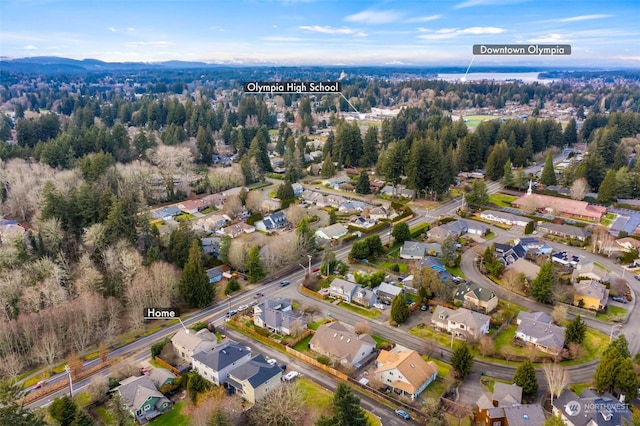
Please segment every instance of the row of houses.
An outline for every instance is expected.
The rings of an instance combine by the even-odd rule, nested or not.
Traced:
[[[441,244],[447,237],[452,237],[453,239],[457,239],[466,233],[474,235],[483,236],[489,231],[485,224],[478,222],[461,219],[431,228],[427,232],[427,236],[430,241],[433,241]]]

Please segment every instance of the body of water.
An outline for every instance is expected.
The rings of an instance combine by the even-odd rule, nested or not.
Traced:
[[[520,80],[526,83],[533,82],[550,83],[556,80],[551,79],[538,79],[538,72],[508,73],[471,73],[471,72],[466,75],[466,81],[473,81],[492,80],[497,81]],[[460,81],[465,74],[462,73],[458,74],[438,74],[437,78],[448,81]]]

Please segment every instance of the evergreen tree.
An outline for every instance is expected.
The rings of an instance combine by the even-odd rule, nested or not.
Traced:
[[[607,349],[608,350],[615,348],[618,352],[623,358],[630,358],[631,356],[628,346],[628,342],[624,334],[620,334],[619,336],[610,343]]]
[[[471,372],[473,364],[473,356],[470,352],[466,344],[462,343],[458,343],[453,352],[451,360],[451,364],[456,374],[459,379],[464,380]]]
[[[615,200],[617,195],[617,186],[616,171],[610,169],[606,174],[604,179],[598,190],[598,202],[603,203],[608,203]]]
[[[391,318],[395,323],[400,324],[404,323],[409,317],[410,313],[404,293],[400,293],[393,298],[391,308]]]
[[[90,415],[85,411],[81,409],[78,409],[78,410],[75,417],[73,423],[72,421],[72,426],[94,426],[96,423],[92,416]]]
[[[505,163],[509,160],[509,148],[506,141],[504,140],[498,144],[494,145],[494,146],[487,160],[486,167],[485,166],[487,179],[498,180],[503,176],[504,172],[504,167]]]
[[[376,164],[378,157],[378,130],[376,126],[372,126],[367,129],[363,144],[363,154],[360,160],[360,166],[366,168],[372,167]]]
[[[364,170],[363,170],[360,175],[357,183],[355,189],[356,192],[360,194],[368,194],[371,192],[370,189],[370,185],[368,173]]]
[[[53,419],[57,421],[62,426],[71,426],[76,417],[78,406],[68,395],[61,397],[56,397],[48,408],[49,413]]]
[[[360,399],[354,393],[350,386],[344,383],[340,383],[336,388],[332,402],[333,416],[329,418],[323,416],[317,421],[316,426],[367,426],[368,422],[364,411],[360,405]]]
[[[512,168],[512,164],[510,160],[507,160],[504,164],[502,181],[502,185],[507,188],[512,187],[513,187],[514,183],[514,180]]]
[[[197,133],[196,140],[196,145],[200,153],[201,159],[205,164],[211,164],[213,159],[212,157],[214,144],[212,133],[210,129],[206,129],[202,126],[199,126]],[[133,143],[136,143],[135,139]]]
[[[267,148],[269,137],[266,127],[261,127],[257,132],[250,145],[249,152],[250,156],[255,159],[256,163],[262,172],[273,172],[270,160],[268,156],[268,150]]]
[[[548,304],[552,302],[552,290],[554,282],[554,275],[553,266],[551,261],[546,261],[542,266],[537,276],[532,283],[531,288],[531,296],[535,298],[539,302]]]
[[[524,231],[526,235],[532,234],[535,229],[535,226],[534,221],[529,221],[526,226]]]
[[[456,243],[449,234],[444,240],[441,246],[442,254],[442,258],[446,265],[451,267],[455,265],[458,255],[456,245]]]
[[[392,235],[395,240],[398,244],[402,244],[407,241],[411,238],[411,234],[409,226],[406,222],[400,222],[393,226]]]
[[[537,393],[538,389],[538,385],[535,370],[530,360],[526,360],[524,363],[520,364],[516,370],[514,377],[514,383],[523,388],[523,394],[531,398],[535,397]]]
[[[251,283],[254,283],[262,279],[266,276],[260,260],[260,248],[257,246],[253,246],[248,250],[246,265]]]
[[[186,303],[192,307],[201,308],[208,306],[213,302],[215,295],[215,289],[210,283],[203,265],[203,252],[199,239],[194,239],[190,247],[188,259],[182,272],[180,283],[180,291]]]
[[[573,342],[580,344],[584,341],[586,334],[587,327],[579,314],[566,326],[565,343],[568,344]]]
[[[337,223],[337,217],[336,213],[334,209],[331,209],[329,213],[329,225],[331,225]]]
[[[540,181],[544,186],[556,185],[557,181],[554,169],[552,153],[550,151],[547,155],[541,176]]]
[[[321,177],[326,178],[330,178],[334,176],[335,174],[335,166],[331,157],[331,153],[328,153],[325,157],[322,164],[321,171]]]
[[[469,207],[476,210],[480,209],[489,204],[489,198],[487,188],[485,182],[482,180],[477,180],[473,182],[472,191],[465,195],[465,199]]]
[[[169,241],[167,249],[167,257],[170,262],[181,268],[183,268],[187,261],[192,243],[197,237],[195,233],[187,221],[184,221],[180,223],[178,227],[173,229],[169,236]]]
[[[136,227],[136,219],[137,207],[135,202],[132,198],[127,196],[120,199],[112,206],[105,223],[105,237],[107,242],[111,244],[122,238],[126,239],[130,242],[134,242],[137,236]]]
[[[225,234],[221,239],[220,241],[219,256],[220,261],[221,261],[226,264],[229,263],[229,257],[228,259],[229,251],[231,246],[232,240],[231,236]]]
[[[575,145],[577,142],[577,128],[575,119],[571,118],[567,124],[564,130],[563,135],[564,144],[571,146]]]
[[[311,229],[309,217],[304,217],[298,224],[296,229],[296,233],[297,253],[302,256],[304,256],[315,251],[316,246],[315,245],[316,240],[314,231]]]
[[[623,358],[615,347],[610,347],[605,352],[601,358],[599,363],[595,370],[594,379],[594,384],[597,390],[601,392],[604,391],[611,391],[616,381],[618,370]]]
[[[624,394],[627,403],[635,399],[638,395],[638,379],[631,358],[628,357],[623,359],[618,367],[614,385],[615,390],[620,394]]]
[[[293,188],[291,182],[286,181],[279,186],[276,193],[276,198],[280,199],[283,209],[288,207],[291,202],[295,200],[295,196]]]

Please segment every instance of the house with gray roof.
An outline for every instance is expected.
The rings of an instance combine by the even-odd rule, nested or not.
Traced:
[[[115,390],[121,397],[127,410],[139,421],[142,423],[154,418],[168,410],[172,405],[171,401],[161,393],[151,379],[147,375],[130,377],[121,381],[119,386]]]
[[[294,313],[290,299],[281,298],[277,299],[266,299],[254,307],[254,313],[253,317],[254,323],[257,326],[282,335],[290,335],[294,332],[306,328],[307,322],[304,316],[298,315]]]
[[[351,302],[360,286],[359,284],[341,279],[336,277],[331,283],[329,289],[329,295],[332,297],[341,299],[348,303]]]
[[[378,303],[378,298],[376,293],[372,289],[364,287],[359,287],[356,291],[353,297],[352,301],[363,306],[370,307],[377,303]]]
[[[309,348],[313,351],[326,356],[333,360],[346,365],[358,366],[361,361],[374,352],[376,344],[375,340],[367,334],[358,334],[348,329],[338,321],[324,324],[319,327],[312,338],[309,344]]]
[[[560,416],[565,424],[569,426],[613,426],[631,424],[631,413],[628,404],[621,403],[613,395],[606,393],[599,395],[591,389],[585,389],[579,396],[567,389],[565,389],[558,398],[553,401],[553,414]]]
[[[150,214],[153,219],[169,220],[181,213],[181,210],[176,206],[168,206],[163,208],[155,210]]]
[[[344,236],[348,234],[348,229],[343,226],[341,223],[336,223],[320,229],[315,232],[315,236],[326,240],[335,240],[339,239]]]
[[[247,362],[251,359],[251,349],[235,342],[229,341],[213,349],[196,353],[193,357],[193,369],[199,373],[204,378],[218,386],[222,384],[226,381],[228,373],[235,368]]]
[[[551,317],[545,313],[533,312],[525,312],[523,311],[518,314],[517,321],[518,327],[516,331],[515,337],[534,346],[544,352],[556,355],[560,354],[564,348],[565,340],[565,328],[553,324]]]
[[[405,241],[400,249],[399,257],[403,259],[420,259],[427,255],[434,256],[438,256],[442,254],[441,245],[437,243],[426,243],[411,241]]]
[[[253,404],[263,399],[266,395],[280,384],[282,376],[282,369],[277,365],[269,364],[263,355],[258,355],[247,362],[233,369],[227,376],[226,382],[229,386],[232,389],[246,401]]]
[[[467,341],[477,341],[481,337],[488,332],[490,324],[490,317],[486,315],[463,308],[455,310],[440,305],[435,308],[431,321],[433,326],[449,333],[455,338]]]
[[[495,406],[511,406],[521,404],[522,400],[522,388],[516,384],[508,384],[496,381],[494,384],[494,388],[492,396],[492,404]]]
[[[498,298],[494,292],[490,290],[472,282],[467,282],[459,284],[459,285],[454,294],[454,300],[460,302],[464,308],[469,309],[483,313],[491,313],[498,307]]]
[[[609,289],[607,289],[605,285],[594,280],[582,280],[574,283],[573,287],[575,291],[573,301],[574,305],[583,307],[591,310],[598,311],[603,309],[607,306],[609,297]]]
[[[390,304],[396,296],[403,293],[404,289],[389,283],[383,282],[377,287],[372,291],[376,294],[378,301],[386,302]]]
[[[475,424],[482,425],[507,425],[506,420],[506,416],[504,408],[521,405],[522,399],[522,388],[515,384],[508,384],[497,382],[494,385],[494,390],[492,394],[488,395],[484,392],[476,402],[475,419]]]
[[[591,232],[584,228],[570,225],[562,224],[558,224],[551,222],[546,222],[538,226],[538,230],[542,233],[550,235],[553,235],[572,240],[585,241],[591,234]]]
[[[261,220],[255,223],[256,229],[263,231],[271,231],[284,228],[289,225],[289,223],[283,211],[279,212],[273,213],[266,216]]]
[[[213,349],[217,344],[217,337],[206,328],[198,331],[198,332],[181,328],[171,339],[175,354],[187,363],[192,362],[192,356],[196,353],[202,351],[207,351]]]
[[[526,226],[531,220],[528,218],[501,211],[485,210],[480,213],[480,218],[488,221],[507,225],[512,226],[514,225],[519,226]]]
[[[173,383],[176,377],[176,375],[171,371],[165,368],[153,368],[150,372],[149,377],[156,387],[159,389],[164,385]]]

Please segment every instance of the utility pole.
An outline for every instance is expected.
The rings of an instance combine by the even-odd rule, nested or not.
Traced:
[[[69,365],[67,364],[65,367],[65,371],[67,372],[68,376],[69,384],[70,396],[72,399],[73,395],[73,386],[72,382],[71,369]]]
[[[311,271],[311,267],[312,255],[307,255],[308,257],[309,266],[308,267],[308,272],[310,276]]]

